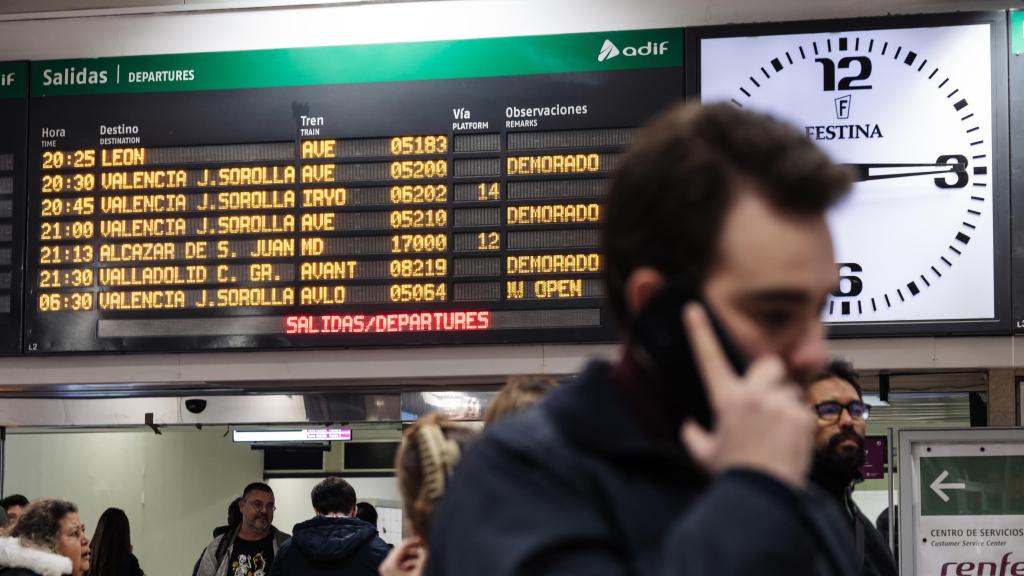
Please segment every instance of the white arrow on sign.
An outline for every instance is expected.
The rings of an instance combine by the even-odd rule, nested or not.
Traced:
[[[944,502],[948,502],[950,498],[943,490],[962,490],[966,488],[965,483],[942,483],[949,475],[948,471],[944,470],[930,485],[930,487]]]

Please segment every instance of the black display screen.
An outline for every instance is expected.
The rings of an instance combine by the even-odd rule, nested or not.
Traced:
[[[26,155],[27,103],[25,96],[28,80],[28,63],[0,63],[0,354],[15,354],[21,351],[21,292],[24,251],[25,175]]]
[[[683,95],[681,30],[398,45],[34,63],[29,141],[25,348],[29,352],[412,345],[460,343],[611,341],[616,334],[605,302],[598,234],[607,182],[639,125]]]

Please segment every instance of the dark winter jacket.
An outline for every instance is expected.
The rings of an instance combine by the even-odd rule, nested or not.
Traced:
[[[678,441],[660,440],[642,430],[619,385],[611,383],[609,365],[595,362],[577,380],[553,391],[542,405],[491,427],[466,451],[435,514],[431,531],[431,572],[448,576],[576,575],[773,576],[852,576],[852,543],[837,507],[821,491],[796,492],[769,476],[750,470],[733,470],[711,480],[690,460]]]
[[[887,540],[864,515],[851,498],[850,503],[855,516],[855,520],[860,526],[855,525],[855,541],[857,558],[861,565],[860,574],[864,576],[897,576],[898,572],[895,560]]]
[[[379,566],[389,551],[387,544],[378,536],[378,531],[373,525],[356,518],[319,516],[305,522],[295,525],[292,538],[284,543],[278,551],[271,569],[271,576],[316,576],[320,575],[377,576]]]
[[[5,537],[0,539],[0,576],[61,576],[72,572],[72,563],[70,559],[52,552],[26,547],[21,544],[18,538]]]
[[[817,459],[811,475],[812,482],[832,497],[845,514],[847,527],[854,538],[854,558],[858,576],[897,576],[898,570],[886,537],[866,518],[854,501],[852,495],[855,484],[863,479],[858,471],[854,470],[852,479],[851,472],[824,465]]]

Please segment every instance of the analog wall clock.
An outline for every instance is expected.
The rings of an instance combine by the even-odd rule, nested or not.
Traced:
[[[859,29],[855,20],[841,24],[813,23],[821,31],[771,34],[757,28],[718,30],[692,41],[699,64],[699,97],[704,101],[724,101],[740,107],[771,113],[796,125],[839,162],[851,166],[858,180],[851,194],[828,214],[841,281],[823,310],[823,318],[847,334],[953,333],[1003,330],[1008,262],[1003,264],[1008,222],[1005,174],[1005,127],[997,125],[1000,113],[1004,115],[1005,79],[994,77],[993,31],[998,27],[991,22],[881,28],[876,20]]]

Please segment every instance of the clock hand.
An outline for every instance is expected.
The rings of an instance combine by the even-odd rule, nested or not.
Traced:
[[[849,163],[844,165],[854,170],[855,176],[855,181],[863,181],[898,178],[953,173],[964,170],[966,166],[959,163]],[[881,173],[872,173],[873,171],[877,172],[886,169]],[[906,169],[901,171],[898,169]]]

